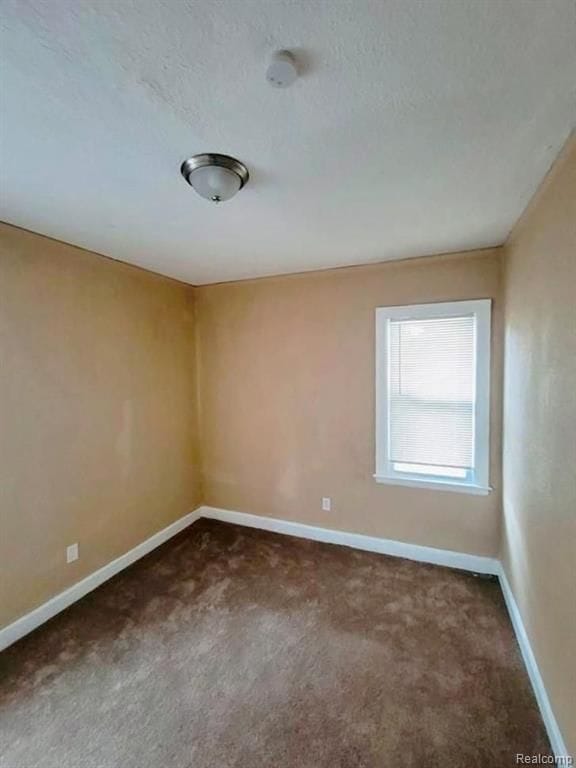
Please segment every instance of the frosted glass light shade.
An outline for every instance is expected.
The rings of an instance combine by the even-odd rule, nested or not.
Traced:
[[[199,195],[204,198],[215,202],[219,202],[227,200],[234,196],[239,190],[241,186],[241,180],[235,172],[223,167],[215,166],[205,166],[196,169],[191,173],[189,179],[190,183]]]
[[[216,203],[229,200],[247,183],[249,176],[247,168],[239,161],[229,156],[211,153],[192,156],[181,165],[181,172],[185,179],[201,197]]]

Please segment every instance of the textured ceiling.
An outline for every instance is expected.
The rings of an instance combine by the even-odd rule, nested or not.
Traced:
[[[195,284],[474,248],[502,243],[575,123],[576,7],[574,0],[2,0],[2,72],[2,218],[10,222]],[[249,166],[252,181],[232,201],[216,206],[198,197],[179,175],[181,160],[202,150],[233,154]],[[303,72],[290,90],[272,89],[264,79],[269,56],[277,47],[294,50]]]

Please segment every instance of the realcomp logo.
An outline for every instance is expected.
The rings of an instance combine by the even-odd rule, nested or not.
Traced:
[[[517,753],[516,756],[516,765],[547,765],[560,766],[568,768],[574,766],[574,761],[573,757],[566,755],[555,756],[550,754],[537,754],[529,755]]]

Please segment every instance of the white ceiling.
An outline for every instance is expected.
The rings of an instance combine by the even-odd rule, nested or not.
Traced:
[[[573,86],[576,73],[576,2],[565,0],[2,0],[2,148],[2,218],[8,222],[196,284],[490,246],[503,242],[576,121]],[[252,180],[232,201],[216,206],[198,197],[179,175],[183,159],[203,150],[235,155],[249,166]],[[289,90],[272,89],[264,79],[269,56],[277,48],[291,48],[299,59],[303,75]]]

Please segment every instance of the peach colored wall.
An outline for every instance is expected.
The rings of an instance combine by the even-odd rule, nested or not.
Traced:
[[[464,552],[494,556],[498,550],[500,502],[501,280],[500,251],[485,251],[201,287],[197,289],[202,458],[205,503],[214,506]],[[374,480],[374,311],[377,306],[479,298],[494,298],[491,440],[491,478],[495,491],[486,497],[377,484]],[[332,496],[333,511],[321,511],[321,496]]]
[[[556,716],[569,749],[576,756],[576,542],[576,137],[567,147],[506,246],[506,269],[504,477],[502,556],[509,579]]]
[[[7,225],[0,227],[0,626],[20,616],[155,533],[200,504],[195,386],[193,288]],[[81,559],[66,566],[65,546],[78,540]]]

